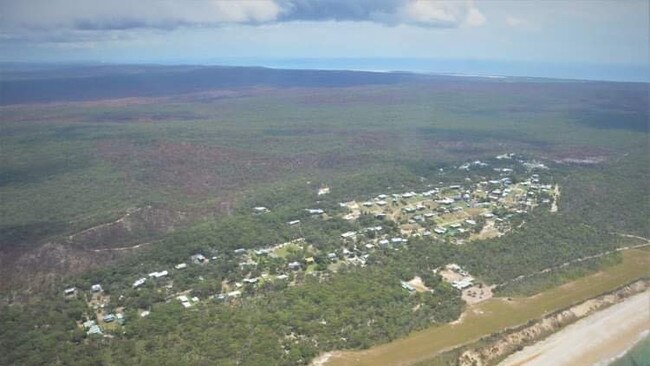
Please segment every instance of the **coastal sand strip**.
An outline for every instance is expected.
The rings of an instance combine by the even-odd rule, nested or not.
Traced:
[[[650,329],[650,289],[613,306],[585,318],[552,335],[548,338],[512,355],[502,362],[499,366],[544,366],[548,365],[567,366],[592,365],[620,354],[633,345],[641,333]]]

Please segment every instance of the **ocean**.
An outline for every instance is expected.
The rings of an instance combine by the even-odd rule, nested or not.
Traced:
[[[618,358],[608,365],[611,366],[650,366],[650,333],[646,332],[643,338],[638,342],[629,350],[619,358]]]

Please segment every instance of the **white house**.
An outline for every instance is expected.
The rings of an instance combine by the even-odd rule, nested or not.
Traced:
[[[101,285],[99,284],[95,284],[91,286],[91,292],[96,293],[102,292],[103,290]]]
[[[135,288],[139,287],[145,283],[147,279],[143,277],[137,280],[133,283],[133,288]]]

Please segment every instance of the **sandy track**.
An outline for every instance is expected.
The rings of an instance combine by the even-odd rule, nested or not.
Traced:
[[[548,338],[512,355],[502,362],[500,366],[536,366],[549,365],[566,366],[592,365],[614,357],[628,349],[638,338],[641,333],[650,329],[650,289],[619,303],[585,318],[552,335]]]

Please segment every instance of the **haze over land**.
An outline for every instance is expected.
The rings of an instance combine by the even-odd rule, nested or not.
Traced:
[[[610,293],[611,305],[648,288],[650,251],[648,49],[648,5],[647,1],[603,2],[539,2],[270,0],[250,1],[150,2],[32,1],[0,1],[0,97],[0,350],[0,365],[74,364],[307,365],[316,360],[345,364],[467,364],[469,358],[491,365],[577,319],[572,315],[549,321],[572,305]],[[554,326],[528,332],[523,327],[540,323]],[[400,344],[410,344],[409,350],[382,355]],[[452,337],[439,335],[448,328],[458,330]]]

